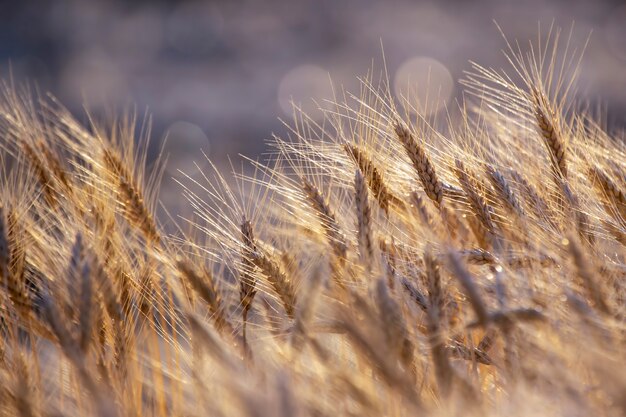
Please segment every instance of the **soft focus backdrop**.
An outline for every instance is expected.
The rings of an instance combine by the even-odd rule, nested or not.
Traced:
[[[539,21],[544,31],[552,21],[567,30],[575,21],[574,44],[581,47],[591,31],[591,39],[582,64],[579,88],[590,102],[608,107],[608,122],[617,129],[626,125],[626,6],[623,2],[582,0],[524,1],[515,0],[445,1],[290,0],[280,1],[238,0],[216,1],[4,1],[0,5],[0,68],[2,77],[35,83],[42,92],[49,91],[84,121],[83,106],[96,115],[104,115],[107,109],[123,110],[127,104],[135,104],[141,114],[147,110],[153,117],[153,142],[155,150],[168,135],[166,150],[170,156],[161,196],[167,206],[176,211],[181,207],[179,190],[171,178],[180,169],[193,173],[192,160],[201,161],[200,148],[221,166],[228,166],[227,155],[239,165],[238,153],[257,158],[273,132],[286,132],[277,117],[289,118],[291,98],[307,109],[313,108],[311,97],[323,100],[331,95],[330,82],[354,91],[358,89],[357,76],[364,75],[372,65],[381,70],[382,40],[391,81],[400,88],[409,80],[424,80],[428,68],[444,103],[459,95],[458,81],[469,59],[494,67],[506,65],[500,51],[506,46],[492,20],[499,22],[509,39],[536,39]]]

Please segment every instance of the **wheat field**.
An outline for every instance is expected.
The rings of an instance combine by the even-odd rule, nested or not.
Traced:
[[[106,123],[81,124],[53,98],[45,98],[7,82],[1,91],[0,126],[2,168],[0,210],[0,414],[4,416],[357,416],[472,415],[618,416],[626,414],[626,303],[626,144],[623,134],[613,134],[601,115],[588,109],[575,88],[582,45],[571,45],[556,28],[534,43],[509,43],[507,68],[496,70],[472,63],[461,81],[466,93],[457,105],[433,116],[409,96],[394,99],[386,75],[363,77],[359,93],[336,91],[320,120],[296,110],[283,135],[271,139],[265,161],[248,160],[253,175],[220,172],[212,165],[200,175],[180,177],[181,192],[190,207],[190,216],[164,219],[156,216],[163,160],[149,168],[144,148],[151,131],[131,114]],[[165,222],[176,227],[166,233]]]

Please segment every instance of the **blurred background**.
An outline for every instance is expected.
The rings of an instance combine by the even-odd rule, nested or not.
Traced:
[[[306,109],[314,108],[311,97],[322,100],[331,96],[330,78],[335,85],[358,92],[357,76],[363,75],[373,66],[382,69],[381,40],[391,80],[396,86],[406,85],[406,79],[420,80],[430,67],[431,77],[440,87],[442,102],[449,102],[459,95],[458,82],[470,59],[486,66],[498,67],[506,65],[501,52],[505,44],[492,20],[499,22],[509,39],[536,39],[539,21],[545,30],[553,20],[567,32],[575,21],[573,45],[582,46],[591,31],[591,39],[582,63],[579,90],[593,103],[607,105],[609,125],[622,129],[626,123],[626,3],[617,1],[581,0],[521,1],[517,0],[441,1],[308,0],[143,1],[89,0],[51,1],[0,1],[0,69],[2,77],[36,84],[42,92],[50,92],[84,121],[84,106],[97,116],[112,108],[122,111],[125,105],[134,104],[141,115],[147,110],[153,117],[152,143],[156,150],[168,135],[166,149],[170,156],[161,196],[165,204],[175,212],[182,205],[179,188],[172,179],[180,168],[193,174],[192,160],[202,163],[201,148],[219,165],[228,167],[227,155],[239,166],[239,152],[256,159],[266,148],[264,142],[274,132],[280,135],[286,132],[278,118],[289,119],[291,98]]]

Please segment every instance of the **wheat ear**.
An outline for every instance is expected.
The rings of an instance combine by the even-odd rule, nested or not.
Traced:
[[[9,272],[11,252],[9,241],[7,222],[5,212],[4,206],[0,203],[0,278],[3,283],[9,281]]]
[[[369,268],[374,258],[374,248],[372,240],[372,218],[368,198],[368,190],[363,175],[358,168],[355,173],[355,180],[354,184],[355,194],[355,200],[357,220],[357,235],[360,255],[363,263]]]
[[[403,287],[410,297],[414,302],[422,311],[427,312],[428,308],[428,302],[426,296],[414,285],[407,279],[403,278],[401,282]]]
[[[332,210],[329,204],[317,187],[302,177],[301,181],[304,191],[305,196],[314,210],[327,237],[330,245],[338,259],[345,260],[347,252],[347,247],[345,235],[342,231]]]
[[[504,201],[505,205],[514,213],[520,217],[525,216],[524,210],[515,193],[502,173],[491,165],[486,165],[485,170],[489,179],[491,182],[500,198]]]
[[[257,250],[254,238],[252,226],[250,221],[244,218],[241,225],[242,249],[242,267],[239,278],[240,284],[240,301],[242,308],[242,334],[245,352],[249,352],[247,341],[246,329],[248,313],[252,306],[252,303],[256,294],[256,280],[253,273],[254,267],[254,260]]]
[[[79,346],[84,355],[87,353],[92,342],[93,327],[95,315],[95,310],[93,304],[94,299],[93,294],[94,290],[92,274],[92,266],[90,260],[88,259],[82,263],[80,270],[80,282],[75,284],[80,285],[81,289],[79,303],[79,327],[80,331]]]
[[[396,122],[394,128],[397,136],[404,148],[409,158],[421,181],[427,195],[437,206],[441,205],[443,198],[443,187],[436,173],[435,167],[428,157],[424,149],[414,137],[407,127],[400,122]]]
[[[295,318],[296,295],[292,282],[289,278],[288,275],[281,266],[280,263],[275,260],[265,251],[259,251],[253,259],[253,263],[260,269],[271,285],[274,290],[278,295],[288,316],[292,319]]]
[[[511,169],[510,168],[509,173],[512,178],[522,189],[522,195],[526,198],[526,202],[530,205],[535,214],[541,219],[547,221],[554,230],[560,230],[560,225],[556,222],[555,217],[547,202],[536,189],[522,174],[515,170]]]
[[[494,211],[479,191],[479,186],[475,179],[469,175],[467,167],[457,158],[455,161],[455,173],[459,181],[461,186],[467,197],[473,211],[480,221],[482,226],[486,229],[489,242],[495,249],[500,250],[496,226],[493,220],[493,215]],[[482,237],[480,233],[476,233],[480,241]]]
[[[202,267],[202,273],[200,273],[192,266],[191,262],[185,259],[179,259],[177,262],[177,268],[182,278],[191,285],[191,288],[202,298],[209,308],[211,316],[217,330],[221,332],[232,334],[233,330],[232,326],[225,316],[221,295],[213,277],[207,269]]]
[[[383,175],[381,171],[374,163],[371,158],[365,150],[361,149],[354,144],[346,143],[343,148],[346,152],[355,162],[365,178],[368,186],[381,209],[388,215],[391,204],[400,207],[404,206],[402,200],[393,194],[386,183]]]
[[[578,244],[574,239],[570,238],[567,246],[576,267],[577,274],[582,281],[587,293],[597,309],[606,314],[611,314],[611,312],[599,284],[596,280],[592,266]]]
[[[566,147],[561,136],[558,125],[559,121],[557,116],[550,106],[544,95],[535,90],[533,93],[533,101],[535,116],[540,134],[549,152],[551,164],[554,172],[558,177],[567,178],[567,174]]]
[[[486,325],[489,320],[489,316],[487,308],[472,277],[455,253],[450,253],[448,257],[449,264],[452,269],[453,274],[460,283],[476,315],[478,322],[482,325]]]
[[[124,208],[124,213],[128,221],[142,231],[147,239],[158,244],[160,241],[160,237],[156,223],[152,215],[145,204],[140,187],[136,184],[131,172],[126,167],[119,156],[109,149],[104,149],[104,160],[111,173],[116,177],[118,189],[122,196],[122,204]]]
[[[412,365],[414,354],[414,345],[409,336],[406,324],[400,308],[396,301],[389,294],[387,285],[384,279],[378,279],[376,283],[376,299],[384,332],[390,348],[398,354],[403,365],[412,371]]]
[[[23,152],[37,176],[42,190],[44,198],[50,207],[54,208],[57,204],[57,196],[54,187],[53,179],[44,162],[30,145],[26,142],[22,142],[21,147]]]
[[[595,179],[594,184],[599,191],[601,192],[603,197],[608,200],[608,204],[605,203],[606,212],[613,217],[617,217],[616,215],[618,212],[622,222],[626,222],[626,190],[620,188],[607,173],[598,167],[593,167],[588,171],[591,178]]]
[[[427,323],[431,353],[435,369],[436,378],[441,397],[446,397],[449,395],[454,375],[449,359],[444,340],[440,326],[442,314],[444,297],[441,283],[440,266],[435,257],[433,257],[429,249],[424,252],[424,257],[429,294],[428,298]]]

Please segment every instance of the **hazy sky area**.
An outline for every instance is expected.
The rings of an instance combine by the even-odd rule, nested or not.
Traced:
[[[93,1],[77,0],[73,1],[3,1],[0,6],[0,70],[5,80],[11,71],[16,82],[35,82],[42,92],[50,92],[82,119],[84,104],[97,116],[110,106],[121,112],[128,103],[135,104],[141,114],[147,110],[153,117],[153,139],[155,150],[169,131],[167,151],[170,155],[162,196],[168,205],[176,208],[180,194],[170,178],[179,169],[192,170],[191,160],[203,160],[199,151],[202,147],[219,165],[226,165],[226,156],[242,153],[256,158],[266,147],[263,141],[286,131],[277,118],[288,118],[290,98],[311,107],[310,95],[321,101],[330,95],[329,75],[335,84],[358,92],[357,76],[365,74],[372,65],[381,70],[381,39],[392,84],[401,85],[403,79],[422,79],[425,69],[430,68],[444,102],[448,103],[460,94],[458,82],[470,59],[486,66],[498,67],[506,65],[501,50],[506,46],[493,21],[497,21],[510,39],[536,39],[539,20],[545,30],[553,21],[567,30],[574,21],[573,44],[582,47],[591,32],[591,38],[581,65],[579,89],[589,101],[608,106],[608,120],[613,127],[626,126],[626,3],[614,1],[374,1],[340,0],[280,1]]]

